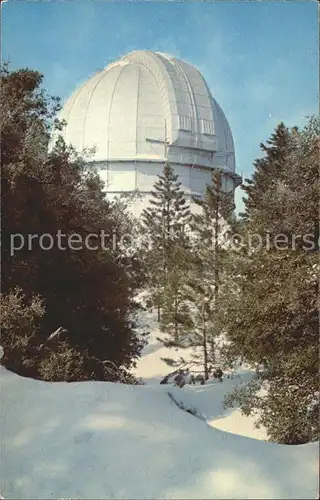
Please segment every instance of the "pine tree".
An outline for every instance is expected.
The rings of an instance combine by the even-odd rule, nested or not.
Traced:
[[[233,209],[234,211],[233,193],[224,191],[223,178],[225,174],[219,171],[214,171],[212,178],[212,185],[207,187],[203,200],[195,200],[200,210],[192,216],[190,224],[190,237],[192,244],[184,250],[183,256],[179,260],[184,262],[180,289],[180,306],[183,311],[183,319],[178,337],[174,335],[172,344],[182,347],[190,347],[194,349],[194,357],[193,362],[202,365],[206,380],[209,375],[209,366],[216,362],[215,343],[215,338],[220,332],[217,316],[221,282],[226,278],[227,244],[229,235],[233,228],[234,222]],[[171,310],[175,306],[174,299],[170,297]]]
[[[193,329],[198,339],[196,343],[202,345],[203,351],[203,362],[205,378],[208,379],[208,365],[215,362],[215,338],[220,332],[215,317],[219,308],[220,283],[225,273],[224,268],[226,260],[228,238],[234,222],[233,213],[234,209],[233,192],[225,192],[223,184],[223,171],[214,171],[212,178],[212,186],[207,185],[204,200],[195,200],[202,211],[194,215],[191,228],[196,241],[193,250],[193,263],[190,269],[189,277],[187,285],[189,300],[192,305],[193,313]],[[199,341],[199,334],[202,339]]]
[[[158,320],[160,320],[160,311],[163,305],[164,291],[167,282],[169,274],[175,266],[174,259],[175,254],[174,249],[178,246],[186,244],[187,237],[185,230],[189,220],[190,214],[190,210],[185,195],[181,188],[181,184],[171,165],[166,163],[163,170],[163,174],[158,176],[158,181],[155,183],[149,207],[144,210],[142,214],[142,221],[147,238],[149,241],[149,250],[145,252],[146,258],[146,266],[149,272],[151,286],[153,287],[152,294],[154,302],[157,306],[158,312]]]
[[[244,232],[250,237],[254,233],[262,235],[268,231],[270,238],[269,247],[264,240],[262,246],[250,248],[247,238],[245,255],[233,277],[238,289],[232,301],[224,305],[224,323],[233,357],[240,357],[258,368],[256,381],[233,396],[247,412],[260,409],[260,423],[266,426],[272,440],[287,444],[301,444],[319,438],[319,400],[318,347],[319,269],[316,215],[319,211],[319,177],[318,168],[319,146],[319,120],[312,119],[304,130],[288,130],[281,125],[264,148],[265,157],[255,162],[255,173],[248,194]],[[261,387],[268,389],[265,396],[261,397],[258,392]]]
[[[184,347],[185,336],[192,325],[190,318],[188,305],[185,294],[185,278],[188,271],[187,253],[188,249],[184,246],[176,246],[172,251],[167,278],[164,286],[162,307],[163,309],[160,326],[162,330],[169,336],[163,341],[166,346],[176,346]]]
[[[261,158],[257,159],[254,163],[254,171],[252,179],[246,179],[246,184],[243,185],[243,189],[247,196],[244,200],[246,212],[242,215],[250,220],[254,219],[255,231],[259,223],[263,229],[269,223],[270,205],[272,201],[268,195],[272,190],[276,191],[277,187],[285,178],[286,166],[288,161],[288,157],[294,146],[290,130],[281,122],[275,130],[266,144],[260,143],[261,150],[265,155]],[[282,219],[281,211],[277,214],[278,220]]]

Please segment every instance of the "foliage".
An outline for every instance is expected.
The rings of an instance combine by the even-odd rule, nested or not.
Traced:
[[[35,343],[35,338],[39,335],[41,320],[45,314],[45,310],[42,299],[38,296],[33,295],[28,302],[21,289],[17,288],[8,294],[1,294],[1,344],[4,350],[4,356],[1,361],[6,366],[14,371],[21,371],[24,373],[28,366],[30,356],[32,353],[32,349]]]
[[[121,249],[112,249],[112,233],[118,228],[119,212],[117,205],[106,199],[101,180],[93,169],[86,166],[89,152],[82,157],[71,147],[66,145],[60,133],[64,126],[54,118],[60,101],[50,97],[41,89],[42,75],[29,69],[10,72],[6,66],[1,71],[0,101],[2,133],[1,151],[2,163],[2,261],[3,267],[2,290],[6,295],[17,287],[21,288],[28,301],[40,295],[45,312],[39,322],[40,336],[46,337],[59,326],[66,328],[69,335],[70,347],[102,360],[107,359],[121,366],[129,367],[139,355],[144,342],[135,332],[135,316],[138,309],[133,298],[138,285],[134,259],[126,257]],[[24,243],[20,249],[12,252],[12,238]],[[129,223],[125,221],[125,212],[122,212],[122,224],[119,231],[128,230]],[[103,231],[106,236],[105,246],[100,245],[99,236]],[[48,150],[49,137],[54,133],[55,141]],[[42,246],[50,248],[44,251],[39,242],[42,236]],[[54,240],[51,248],[50,237]]]
[[[230,352],[233,359],[239,357],[257,367],[258,378],[254,388],[250,387],[241,394],[240,404],[249,411],[259,410],[260,422],[266,426],[272,440],[287,444],[298,444],[319,438],[319,375],[318,371],[319,283],[318,226],[319,181],[318,168],[319,138],[319,123],[313,118],[304,130],[289,130],[281,123],[263,149],[266,157],[256,161],[253,179],[245,189],[247,193],[245,222],[242,228],[244,237],[242,250],[235,257],[235,264],[229,279],[234,290],[233,299],[221,304],[220,320],[230,342]],[[253,234],[260,235],[264,244],[251,248],[248,243]],[[267,389],[266,395],[259,396],[260,388]],[[309,234],[308,245],[304,237]]]
[[[41,297],[33,296],[29,301],[20,289],[16,289],[8,294],[1,294],[1,343],[4,349],[4,355],[0,362],[9,369],[24,376],[50,381],[65,381],[70,382],[75,381],[94,380],[119,381],[125,383],[134,384],[141,383],[137,379],[124,369],[109,361],[103,361],[76,347],[71,346],[68,337],[61,340],[57,338],[44,338],[40,327],[42,317],[46,314]]]
[[[142,226],[148,243],[144,253],[145,266],[147,270],[149,287],[154,304],[158,309],[158,318],[160,322],[160,312],[162,308],[166,308],[166,318],[176,313],[169,311],[167,294],[176,290],[178,294],[177,284],[179,280],[176,263],[179,248],[184,247],[187,243],[187,236],[185,230],[189,220],[190,212],[184,193],[181,188],[181,184],[170,165],[165,163],[162,175],[158,175],[158,180],[155,184],[149,206],[142,212]],[[174,329],[178,328],[175,320]]]
[[[190,223],[193,242],[191,250],[185,257],[187,263],[188,271],[185,275],[183,293],[185,303],[189,312],[187,316],[188,328],[185,328],[183,345],[193,347],[198,353],[200,348],[205,377],[207,379],[209,375],[209,364],[215,362],[216,355],[215,350],[215,338],[221,334],[217,318],[217,313],[219,306],[220,288],[225,276],[225,268],[228,255],[226,249],[227,239],[232,230],[234,215],[233,192],[226,192],[223,183],[223,173],[215,170],[212,177],[212,184],[207,186],[203,200],[195,200],[200,210],[194,213]]]

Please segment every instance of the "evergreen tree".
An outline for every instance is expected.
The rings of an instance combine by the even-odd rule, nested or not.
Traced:
[[[67,330],[71,347],[84,351],[103,360],[107,359],[121,365],[129,366],[138,355],[142,346],[133,328],[136,306],[134,300],[135,285],[129,269],[120,263],[111,246],[104,249],[93,234],[100,235],[102,230],[111,237],[117,225],[116,207],[105,199],[102,183],[95,173],[86,168],[84,160],[71,148],[66,146],[62,138],[58,139],[52,151],[48,154],[48,143],[50,135],[55,125],[55,114],[59,106],[59,100],[49,98],[41,88],[42,76],[35,71],[23,70],[11,72],[6,67],[1,70],[1,83],[0,97],[2,136],[1,146],[2,166],[2,292],[6,294],[19,287],[25,295],[27,303],[34,296],[40,296],[45,310],[35,341],[39,346],[57,327],[62,326]],[[12,253],[12,237],[17,233],[25,244],[20,250]],[[81,248],[76,250],[67,241],[75,232],[82,243]],[[43,246],[51,245],[50,236],[54,242],[51,249],[42,250],[38,238],[47,234],[43,239]],[[59,247],[57,236],[59,231],[64,237]],[[6,342],[6,330],[2,330],[2,342]],[[30,235],[37,235],[29,246]]]
[[[176,246],[172,251],[170,262],[170,267],[164,287],[162,307],[161,329],[169,336],[164,340],[164,344],[168,347],[179,346],[184,347],[186,334],[192,326],[190,318],[189,309],[185,294],[185,288],[186,274],[188,271],[187,248],[184,246]]]
[[[233,228],[234,222],[233,209],[234,211],[233,192],[226,192],[223,182],[225,173],[216,170],[212,177],[212,185],[207,186],[203,200],[195,200],[199,209],[191,218],[190,226],[191,232],[190,236],[192,243],[190,248],[185,248],[183,253],[178,260],[184,263],[180,288],[180,307],[183,312],[180,321],[179,337],[173,336],[173,344],[182,347],[191,347],[195,350],[193,362],[202,365],[206,380],[209,375],[209,366],[216,362],[215,343],[215,337],[220,334],[219,324],[216,317],[217,316],[221,281],[225,279],[227,258],[227,244],[229,235]],[[171,295],[169,301],[172,309],[176,305]]]
[[[247,235],[245,258],[238,259],[239,266],[233,275],[233,281],[237,286],[234,300],[224,305],[224,327],[231,343],[230,350],[234,359],[238,356],[257,367],[257,377],[255,381],[229,398],[229,402],[237,399],[247,413],[260,409],[260,423],[266,426],[272,440],[287,444],[301,444],[319,438],[319,398],[318,347],[319,275],[318,236],[319,190],[318,158],[319,152],[319,120],[312,119],[304,130],[288,130],[281,124],[263,149],[265,157],[255,163],[255,173],[247,193],[245,231]],[[253,233],[263,236],[267,231],[270,238],[268,247],[264,239],[262,245],[250,249],[249,240]],[[263,398],[258,391],[262,387],[268,390]]]
[[[224,173],[218,170],[212,174],[212,185],[207,186],[204,199],[195,201],[201,209],[200,213],[195,213],[191,227],[193,234],[196,239],[193,251],[193,264],[190,268],[189,277],[187,285],[189,301],[192,305],[193,315],[193,330],[198,340],[193,343],[202,345],[203,351],[203,362],[205,378],[208,379],[208,365],[215,362],[215,337],[221,333],[216,318],[219,307],[220,284],[225,274],[227,251],[227,242],[234,223],[233,213],[234,209],[233,192],[226,191],[223,183]]]
[[[202,208],[202,213],[194,216],[194,220],[192,228],[198,238],[202,243],[198,251],[213,251],[213,260],[211,260],[211,266],[213,266],[214,280],[214,299],[217,306],[219,295],[219,285],[220,279],[223,269],[223,259],[226,254],[226,248],[229,236],[235,228],[234,206],[234,195],[233,191],[226,191],[226,186],[223,186],[223,181],[226,180],[226,174],[221,171],[215,170],[212,176],[212,185],[207,187],[205,194],[204,200],[196,200],[196,203]],[[204,263],[207,259],[207,266],[210,267],[210,263],[204,254]]]
[[[149,274],[153,300],[157,307],[158,311],[158,320],[160,320],[160,311],[163,305],[164,291],[168,278],[169,272],[172,273],[175,266],[175,253],[174,249],[178,246],[186,244],[187,236],[185,231],[190,215],[190,211],[184,194],[181,188],[181,184],[178,180],[178,175],[175,175],[172,166],[166,163],[163,170],[163,174],[158,176],[158,180],[155,184],[149,206],[142,212],[142,222],[149,244],[145,256],[146,264]]]
[[[266,144],[260,143],[261,150],[265,155],[261,158],[257,159],[254,163],[254,171],[252,179],[246,179],[246,184],[243,185],[243,189],[247,196],[244,199],[246,210],[242,217],[254,220],[255,231],[261,227],[263,231],[269,223],[270,205],[272,201],[269,195],[272,190],[276,191],[277,187],[284,179],[289,155],[294,147],[291,131],[281,122],[269,139]],[[281,210],[277,215],[278,220],[282,219]]]

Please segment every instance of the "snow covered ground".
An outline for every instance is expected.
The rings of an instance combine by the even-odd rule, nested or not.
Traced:
[[[241,378],[210,383],[204,386],[186,386],[182,389],[158,384],[160,378],[171,370],[160,358],[169,354],[156,340],[158,333],[153,325],[153,334],[141,360],[135,370],[136,374],[146,379],[146,386],[129,386],[101,382],[69,383],[48,383],[20,377],[0,367],[1,395],[1,492],[6,499],[57,499],[62,498],[85,499],[259,499],[318,498],[318,443],[299,446],[283,446],[263,441],[266,437],[265,430],[255,430],[252,420],[240,416],[239,410],[224,410],[222,405],[223,395],[235,383],[241,383]],[[206,422],[180,409],[176,402],[204,417]]]
[[[2,442],[1,488],[4,498],[27,499],[84,498],[133,499],[264,498],[316,498],[318,448],[316,444],[294,447],[278,445],[227,433],[214,428],[178,408],[168,396],[166,386],[143,386],[137,387],[101,382],[75,383],[47,383],[22,378],[1,368]],[[170,388],[175,394],[180,390]]]
[[[204,386],[187,386],[181,391],[177,395],[179,399],[184,401],[188,400],[192,406],[205,416],[207,423],[219,429],[236,434],[263,440],[267,440],[268,436],[265,428],[257,429],[255,425],[255,418],[250,416],[248,417],[244,416],[238,408],[225,410],[223,404],[224,397],[227,392],[231,392],[234,386],[243,382],[253,375],[244,367],[238,369],[237,373],[233,380],[225,379],[223,383],[212,382]],[[149,326],[150,333],[148,345],[144,349],[143,354],[136,367],[133,371],[136,376],[143,379],[149,384],[159,384],[163,377],[171,372],[173,368],[169,367],[161,358],[169,357],[178,360],[181,356],[187,359],[192,359],[192,351],[177,349],[171,349],[165,348],[158,338],[163,338],[163,334],[160,330],[154,314],[148,311],[142,311],[140,314],[140,325],[141,329],[147,329]]]
[[[161,359],[166,357],[173,358],[178,360],[181,356],[185,357],[192,356],[192,351],[187,349],[171,349],[165,348],[161,342],[156,339],[165,337],[159,329],[159,325],[154,314],[148,311],[141,311],[139,317],[139,328],[148,330],[150,333],[148,340],[148,344],[143,351],[142,356],[133,372],[136,376],[144,379],[149,384],[159,384],[163,377],[173,371],[174,369]]]

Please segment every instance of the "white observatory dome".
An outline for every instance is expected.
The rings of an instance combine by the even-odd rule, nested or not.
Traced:
[[[64,129],[64,139],[80,152],[85,148],[96,148],[91,162],[99,168],[100,174],[106,184],[106,191],[114,195],[126,192],[137,192],[148,195],[162,170],[165,160],[172,164],[186,194],[199,197],[203,194],[206,184],[211,182],[212,169],[219,168],[226,172],[226,189],[234,189],[239,183],[239,176],[235,174],[235,154],[231,131],[224,113],[212,95],[200,72],[193,66],[166,54],[148,51],[135,51],[112,63],[85,82],[66,102],[59,117],[68,123]],[[143,207],[136,207],[135,212],[140,211]]]

